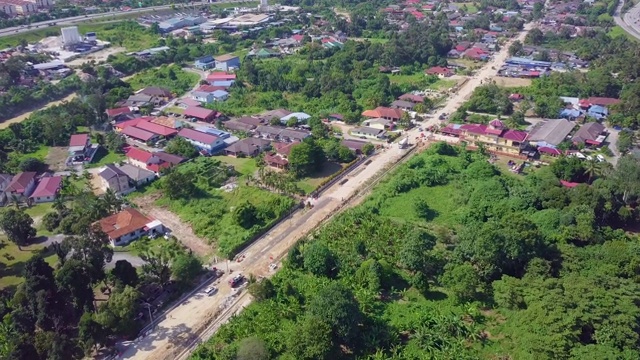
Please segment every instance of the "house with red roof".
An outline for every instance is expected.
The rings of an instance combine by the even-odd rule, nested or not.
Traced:
[[[145,143],[154,142],[160,139],[159,135],[153,133],[139,128],[134,126],[128,126],[121,131],[121,134],[129,138]]]
[[[425,70],[425,74],[428,75],[434,75],[439,77],[440,78],[450,77],[451,76],[455,74],[452,70],[445,67],[435,66]]]
[[[184,109],[183,116],[188,118],[192,118],[199,121],[209,122],[213,122],[217,118],[221,116],[222,114],[216,111],[204,108],[191,106]]]
[[[153,172],[157,175],[159,175],[162,169],[171,168],[174,164],[166,161],[154,153],[135,147],[131,147],[126,151],[127,162],[133,165]]]
[[[380,118],[395,121],[399,121],[404,113],[405,112],[399,109],[394,109],[386,107],[381,107],[381,106],[371,110],[367,110],[362,113],[362,116],[369,118]]]
[[[497,119],[493,119],[488,125],[482,124],[464,124],[459,127],[459,136],[461,140],[466,141],[472,145],[483,144],[487,151],[516,156],[520,154],[525,141],[529,133],[522,131],[509,129],[505,128],[503,122]]]
[[[601,97],[590,97],[586,99],[586,103],[588,103],[590,107],[592,105],[597,105],[605,107],[616,105],[620,103],[621,102],[620,100],[615,98]]]
[[[98,144],[92,145],[91,143],[90,134],[75,134],[71,135],[68,148],[69,159],[68,159],[71,163],[80,164],[87,162],[91,162],[96,153],[99,146]]]
[[[116,246],[125,245],[143,236],[162,234],[164,233],[164,228],[161,222],[147,217],[134,208],[126,208],[120,212],[109,216],[98,221],[97,224],[99,224],[102,230],[108,237],[111,242],[112,246]]]
[[[487,59],[489,55],[486,51],[477,47],[472,47],[464,52],[462,55],[465,59],[466,58],[473,60],[479,60],[483,61]]]
[[[424,101],[424,97],[422,96],[409,93],[407,93],[402,95],[398,98],[399,100],[408,101],[415,103],[416,104],[425,102]]]
[[[176,129],[168,127],[145,120],[146,121],[141,121],[134,127],[150,132],[168,139],[176,135],[178,132]]]
[[[136,110],[135,108],[126,106],[124,107],[120,107],[106,110],[106,113],[109,119],[109,120],[113,120],[117,121],[119,118],[134,114]]]
[[[62,176],[53,176],[51,177],[46,177],[42,178],[33,192],[30,196],[34,203],[52,202],[55,200],[62,186]]]
[[[13,195],[21,198],[27,198],[32,194],[34,189],[36,185],[36,172],[22,172],[15,175],[11,180],[7,186],[5,192],[7,199],[11,199]]]
[[[236,77],[236,74],[232,73],[228,73],[223,71],[216,71],[218,72],[213,72],[207,75],[207,79],[206,80],[210,83],[214,82],[215,81],[235,81]]]

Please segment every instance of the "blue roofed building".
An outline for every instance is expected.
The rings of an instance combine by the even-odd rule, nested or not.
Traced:
[[[205,70],[210,69],[215,67],[215,59],[210,55],[206,55],[208,56],[204,56],[197,59],[196,60],[194,64],[194,67],[201,70]]]
[[[608,110],[606,107],[598,105],[593,105],[588,109],[587,114],[589,116],[595,118],[599,120],[607,117],[608,115]]]
[[[578,118],[584,114],[580,111],[575,109],[564,109],[559,113],[560,118],[563,118],[569,120],[574,120]]]
[[[218,86],[228,88],[232,86],[234,82],[234,80],[221,80],[219,81],[214,81],[210,84],[213,86]]]

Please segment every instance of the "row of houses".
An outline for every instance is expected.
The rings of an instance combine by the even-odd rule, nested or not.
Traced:
[[[150,183],[160,176],[162,171],[177,165],[185,161],[185,159],[179,156],[162,152],[151,152],[135,147],[131,147],[126,150],[126,163],[121,165],[111,164],[105,165],[97,175],[100,181],[100,187],[102,191],[110,190],[117,194],[127,194],[133,191],[138,187]]]
[[[36,172],[22,172],[15,175],[5,174],[0,174],[0,205],[3,205],[12,200],[25,201],[36,203],[51,202],[55,200],[62,186],[62,176],[46,176],[38,177]]]
[[[449,124],[440,130],[442,134],[457,137],[475,146],[480,143],[490,152],[512,156],[519,156],[536,157],[537,153],[555,156],[559,155],[563,152],[558,147],[562,142],[569,141],[576,146],[595,147],[601,146],[607,137],[606,129],[601,123],[593,122],[582,125],[575,131],[577,123],[564,119],[550,120],[536,124],[529,132],[525,131],[509,129],[505,127],[502,121],[496,119],[486,124]]]

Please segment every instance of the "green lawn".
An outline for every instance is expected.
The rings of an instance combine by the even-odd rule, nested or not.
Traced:
[[[457,81],[456,80],[444,79],[439,79],[438,81],[434,83],[429,86],[430,89],[441,90],[446,90],[456,85]]]
[[[466,6],[466,10],[467,14],[474,14],[478,12],[480,10],[472,2],[469,2],[465,3],[456,3],[455,6],[456,4],[459,8],[463,8],[461,7]]]
[[[452,183],[444,186],[428,187],[421,187],[399,195],[389,199],[385,200],[383,206],[380,206],[381,211],[381,215],[390,217],[399,220],[416,222],[421,221],[415,212],[413,205],[416,199],[424,199],[430,208],[434,210],[435,214],[432,220],[433,224],[444,225],[455,225],[456,221],[455,216],[455,211],[458,206],[456,202],[454,194],[458,191]]]
[[[239,158],[228,156],[224,156],[220,155],[218,156],[213,156],[214,159],[218,160],[234,167],[236,171],[244,175],[250,175],[256,172],[257,168],[256,162],[255,158]]]
[[[616,38],[621,36],[625,36],[627,39],[632,40],[637,42],[638,40],[627,32],[622,28],[621,27],[616,25],[617,26],[612,27],[607,34],[612,38]]]
[[[321,171],[309,177],[306,177],[296,182],[296,185],[307,194],[309,194],[317,189],[324,180],[338,171],[346,165],[344,164],[330,163],[326,163]]]
[[[95,155],[94,160],[91,164],[88,164],[84,167],[91,168],[100,167],[108,164],[117,163],[122,161],[127,157],[123,154],[120,154],[108,151],[104,147],[100,147],[97,154]]]
[[[25,212],[31,216],[32,218],[44,216],[47,213],[51,211],[53,203],[49,202],[48,203],[44,203],[36,204],[31,207],[25,209]]]
[[[18,286],[23,281],[22,274],[25,264],[31,257],[39,253],[43,246],[39,244],[36,244],[24,247],[20,251],[16,245],[10,242],[2,235],[0,235],[0,289]],[[45,260],[52,265],[57,261],[57,257],[50,251],[45,254]]]
[[[407,75],[389,75],[389,78],[392,83],[401,84],[399,85],[406,84],[417,84],[422,81],[425,77],[424,73],[418,73]]]

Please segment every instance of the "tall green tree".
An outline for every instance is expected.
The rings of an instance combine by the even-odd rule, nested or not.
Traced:
[[[36,230],[33,226],[33,219],[26,213],[20,210],[12,208],[7,208],[0,212],[0,227],[10,241],[16,244],[21,251],[23,246],[26,245],[30,239],[36,235]]]

